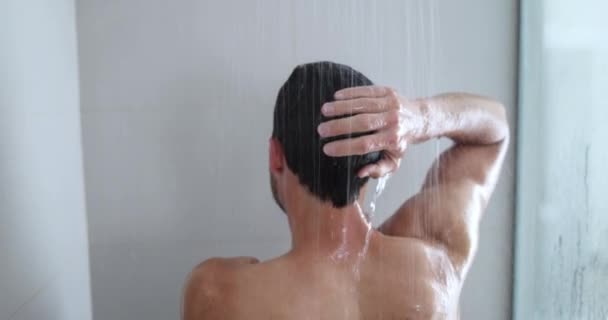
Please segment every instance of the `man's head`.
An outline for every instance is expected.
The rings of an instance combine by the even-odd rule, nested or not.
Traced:
[[[366,76],[348,66],[329,62],[316,62],[297,66],[279,91],[275,105],[273,130],[270,151],[271,183],[273,194],[280,207],[285,211],[285,206],[277,189],[290,188],[281,184],[278,178],[287,169],[296,176],[299,184],[319,199],[332,203],[334,207],[340,208],[350,205],[358,198],[360,190],[369,178],[360,179],[357,175],[358,171],[365,166],[381,159],[381,151],[358,156],[338,157],[329,157],[322,150],[324,144],[335,140],[359,136],[349,135],[321,139],[317,131],[318,124],[331,119],[322,115],[321,108],[324,103],[334,101],[334,92],[345,88],[369,85],[373,84]]]

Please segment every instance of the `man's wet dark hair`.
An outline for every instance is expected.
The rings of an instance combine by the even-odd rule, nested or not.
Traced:
[[[361,134],[346,135],[322,139],[316,130],[320,123],[332,119],[322,115],[321,108],[324,103],[334,101],[334,92],[346,88],[374,84],[368,78],[361,73],[348,66],[326,61],[298,65],[278,92],[274,113],[273,137],[277,139],[282,146],[289,169],[298,176],[300,183],[308,188],[310,192],[325,201],[330,201],[336,207],[341,208],[353,203],[357,199],[361,187],[367,182],[368,178],[360,179],[357,174],[360,169],[367,165],[378,161],[382,155],[380,151],[358,156],[336,157],[329,157],[322,150],[323,145],[334,140],[360,136]]]

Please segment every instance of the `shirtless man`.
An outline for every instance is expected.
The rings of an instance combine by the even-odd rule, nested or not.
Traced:
[[[275,106],[274,129],[269,148],[269,164],[273,196],[287,216],[292,236],[292,249],[282,256],[263,262],[247,257],[209,259],[195,268],[185,288],[183,317],[187,320],[214,319],[246,319],[250,320],[287,319],[459,319],[459,294],[477,248],[479,223],[496,183],[508,144],[509,130],[503,105],[490,99],[464,93],[444,94],[430,98],[408,99],[385,87],[375,86],[362,74],[346,66],[328,62],[319,62],[297,66],[280,91]],[[407,201],[377,229],[370,228],[360,208],[367,179],[381,177],[398,169],[406,147],[440,137],[450,138],[455,143],[436,160],[419,192]]]

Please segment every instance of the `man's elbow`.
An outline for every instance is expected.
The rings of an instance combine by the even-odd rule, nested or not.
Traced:
[[[510,136],[510,131],[507,114],[506,108],[504,104],[498,101],[494,101],[492,105],[492,131],[491,129],[492,134],[490,138],[491,141],[497,143],[503,142],[503,143],[507,144]]]

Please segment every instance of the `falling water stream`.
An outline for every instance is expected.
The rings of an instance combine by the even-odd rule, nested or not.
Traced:
[[[399,81],[402,84],[386,84],[392,86],[399,87],[399,93],[406,97],[427,96],[431,95],[431,85],[434,73],[433,64],[436,58],[436,46],[439,35],[437,25],[437,7],[436,0],[422,1],[415,0],[401,3],[394,8],[404,11],[405,27],[403,31],[404,51],[400,53],[403,58],[405,68]],[[356,279],[360,279],[359,269],[368,252],[379,200],[391,175],[387,175],[376,180],[376,184],[372,193],[368,194],[369,202],[360,205],[359,209],[367,225],[367,230],[363,246],[357,254],[357,258],[352,270]],[[374,3],[370,9],[372,22],[370,26],[375,33],[383,31],[382,25],[377,17],[378,9]],[[378,68],[382,66],[384,58],[391,55],[380,45],[378,49]],[[434,145],[433,152],[436,159],[439,155],[442,149],[438,138],[428,142]],[[344,258],[351,253],[340,251],[339,256]],[[343,228],[342,235],[345,239],[349,230]],[[353,37],[352,42],[353,46],[357,46],[357,39]],[[350,12],[356,16],[358,12]],[[438,179],[434,175],[432,179]],[[360,7],[355,6],[353,10]]]
[[[369,207],[362,211],[363,216],[366,220],[367,228],[364,245],[362,249],[358,254],[357,262],[354,267],[354,273],[357,279],[359,279],[359,268],[361,263],[365,257],[367,253],[372,232],[373,232],[373,220],[376,208],[377,202],[380,196],[384,190],[388,181],[390,177],[390,173],[377,180],[376,186],[370,202],[369,203]]]

